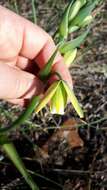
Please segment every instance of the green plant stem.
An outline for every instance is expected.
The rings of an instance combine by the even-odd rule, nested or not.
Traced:
[[[44,81],[50,76],[53,63],[58,51],[59,46],[58,46],[52,55],[49,59],[47,63],[41,71],[40,70],[39,76],[42,81]]]
[[[71,128],[67,129],[69,128],[64,128],[62,127],[67,127],[64,125],[63,124],[61,128],[61,126],[57,126],[57,129],[68,130],[70,130],[82,127],[86,127],[95,128],[97,130],[102,130],[100,131],[107,130],[107,127],[99,128],[94,127],[93,125],[98,124],[107,120],[107,117],[105,117],[100,119],[99,119],[95,121],[88,123],[78,124],[80,125],[74,126],[74,127],[70,129]],[[56,129],[56,126],[54,126],[42,128],[39,126],[34,125],[31,121],[31,123],[27,123],[26,121],[26,124],[28,124],[32,125],[33,129],[35,126],[36,130],[41,130],[46,131],[47,130]],[[24,130],[22,129],[21,129],[22,131]]]
[[[8,137],[6,135],[2,136],[4,135],[0,136],[0,144],[7,155],[8,156],[15,166],[25,179],[26,181],[29,185],[32,190],[39,190],[39,189],[36,184],[33,180],[31,176],[28,172],[18,153],[13,143],[9,141]]]
[[[63,80],[60,74],[61,73],[55,72],[54,72],[50,75],[53,76],[51,75],[56,75],[57,76],[59,80]]]
[[[29,173],[36,176],[41,178],[55,185],[61,189],[64,187],[60,184],[42,175],[34,172],[35,171],[28,170]]]
[[[17,0],[14,0],[14,7],[17,14],[19,14],[18,3],[17,5]]]
[[[19,117],[20,118],[18,118],[8,127],[1,127],[0,130],[0,134],[4,134],[12,129],[17,127],[24,123],[25,121],[31,114],[38,104],[39,102],[39,96],[34,96],[31,101],[27,108]]]
[[[32,8],[33,18],[33,22],[36,23],[37,23],[36,11],[35,4],[35,0],[32,0]]]

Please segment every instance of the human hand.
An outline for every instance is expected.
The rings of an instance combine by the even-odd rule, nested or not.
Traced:
[[[11,11],[0,6],[0,99],[4,99],[10,102],[17,104],[24,105],[25,101],[30,99],[34,94],[36,95],[43,92],[43,83],[39,80],[38,75],[36,69],[37,65],[40,69],[42,69],[56,48],[54,43],[52,39],[46,32],[36,25],[12,12]],[[64,64],[63,59],[59,53],[55,59],[54,63],[52,70],[56,72],[59,72],[63,79],[66,80],[72,87],[72,82],[71,77],[68,70]]]

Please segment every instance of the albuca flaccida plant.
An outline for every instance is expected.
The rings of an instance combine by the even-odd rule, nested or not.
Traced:
[[[46,83],[46,82],[49,78],[51,75],[51,71],[53,64],[55,58],[58,52],[59,51],[64,58],[64,61],[68,68],[69,67],[76,57],[78,49],[82,43],[83,43],[87,36],[89,32],[90,28],[90,23],[93,21],[95,14],[93,14],[93,10],[104,0],[71,0],[71,1],[67,6],[63,15],[59,26],[57,30],[54,35],[54,39],[57,43],[57,47],[55,51],[44,67],[42,71],[40,72],[39,76],[42,81]],[[52,75],[57,75],[57,79],[46,91],[42,99],[38,96],[34,96],[26,109],[11,125],[6,127],[6,128],[2,126],[0,128],[0,144],[3,149],[16,167],[25,179],[28,184],[32,190],[39,190],[39,189],[34,181],[28,172],[17,151],[15,147],[8,137],[8,132],[13,129],[21,125],[30,115],[34,110],[36,114],[43,108],[48,104],[50,107],[50,112],[53,114],[64,114],[64,110],[67,104],[67,102],[69,99],[80,118],[82,118],[85,116],[82,110],[74,93],[73,89],[70,88],[66,81],[64,81],[61,77],[60,73],[52,73]],[[75,38],[71,40],[67,40],[69,39],[69,35],[78,30],[82,31],[78,33],[81,34]],[[35,12],[35,9],[33,5],[33,12]],[[33,3],[35,2],[32,0],[32,4]]]

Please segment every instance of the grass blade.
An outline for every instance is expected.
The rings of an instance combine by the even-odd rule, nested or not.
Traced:
[[[16,13],[19,14],[19,10],[17,0],[14,0],[14,8]]]
[[[62,190],[63,188],[63,186],[55,181],[54,181],[51,179],[47,178],[47,177],[40,174],[33,172],[35,171],[28,170],[29,174],[30,172],[31,174],[41,178],[42,179],[53,184],[54,185],[55,185],[61,189]]]
[[[32,2],[32,8],[33,20],[34,23],[37,23],[36,11],[35,4],[35,0],[32,0],[31,4]]]
[[[0,136],[0,144],[1,144],[3,149],[7,155],[13,163],[18,170],[22,175],[32,190],[39,190],[39,189],[36,184],[33,180],[31,176],[28,172],[21,159],[13,143],[10,142],[6,136]]]

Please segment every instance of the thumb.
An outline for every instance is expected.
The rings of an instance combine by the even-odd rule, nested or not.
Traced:
[[[34,75],[27,72],[23,71],[18,68],[12,67],[6,64],[1,63],[0,66],[0,99],[10,99],[25,98],[29,99],[30,98],[35,94],[35,95],[40,94],[43,90],[43,85],[41,81],[35,76]]]

